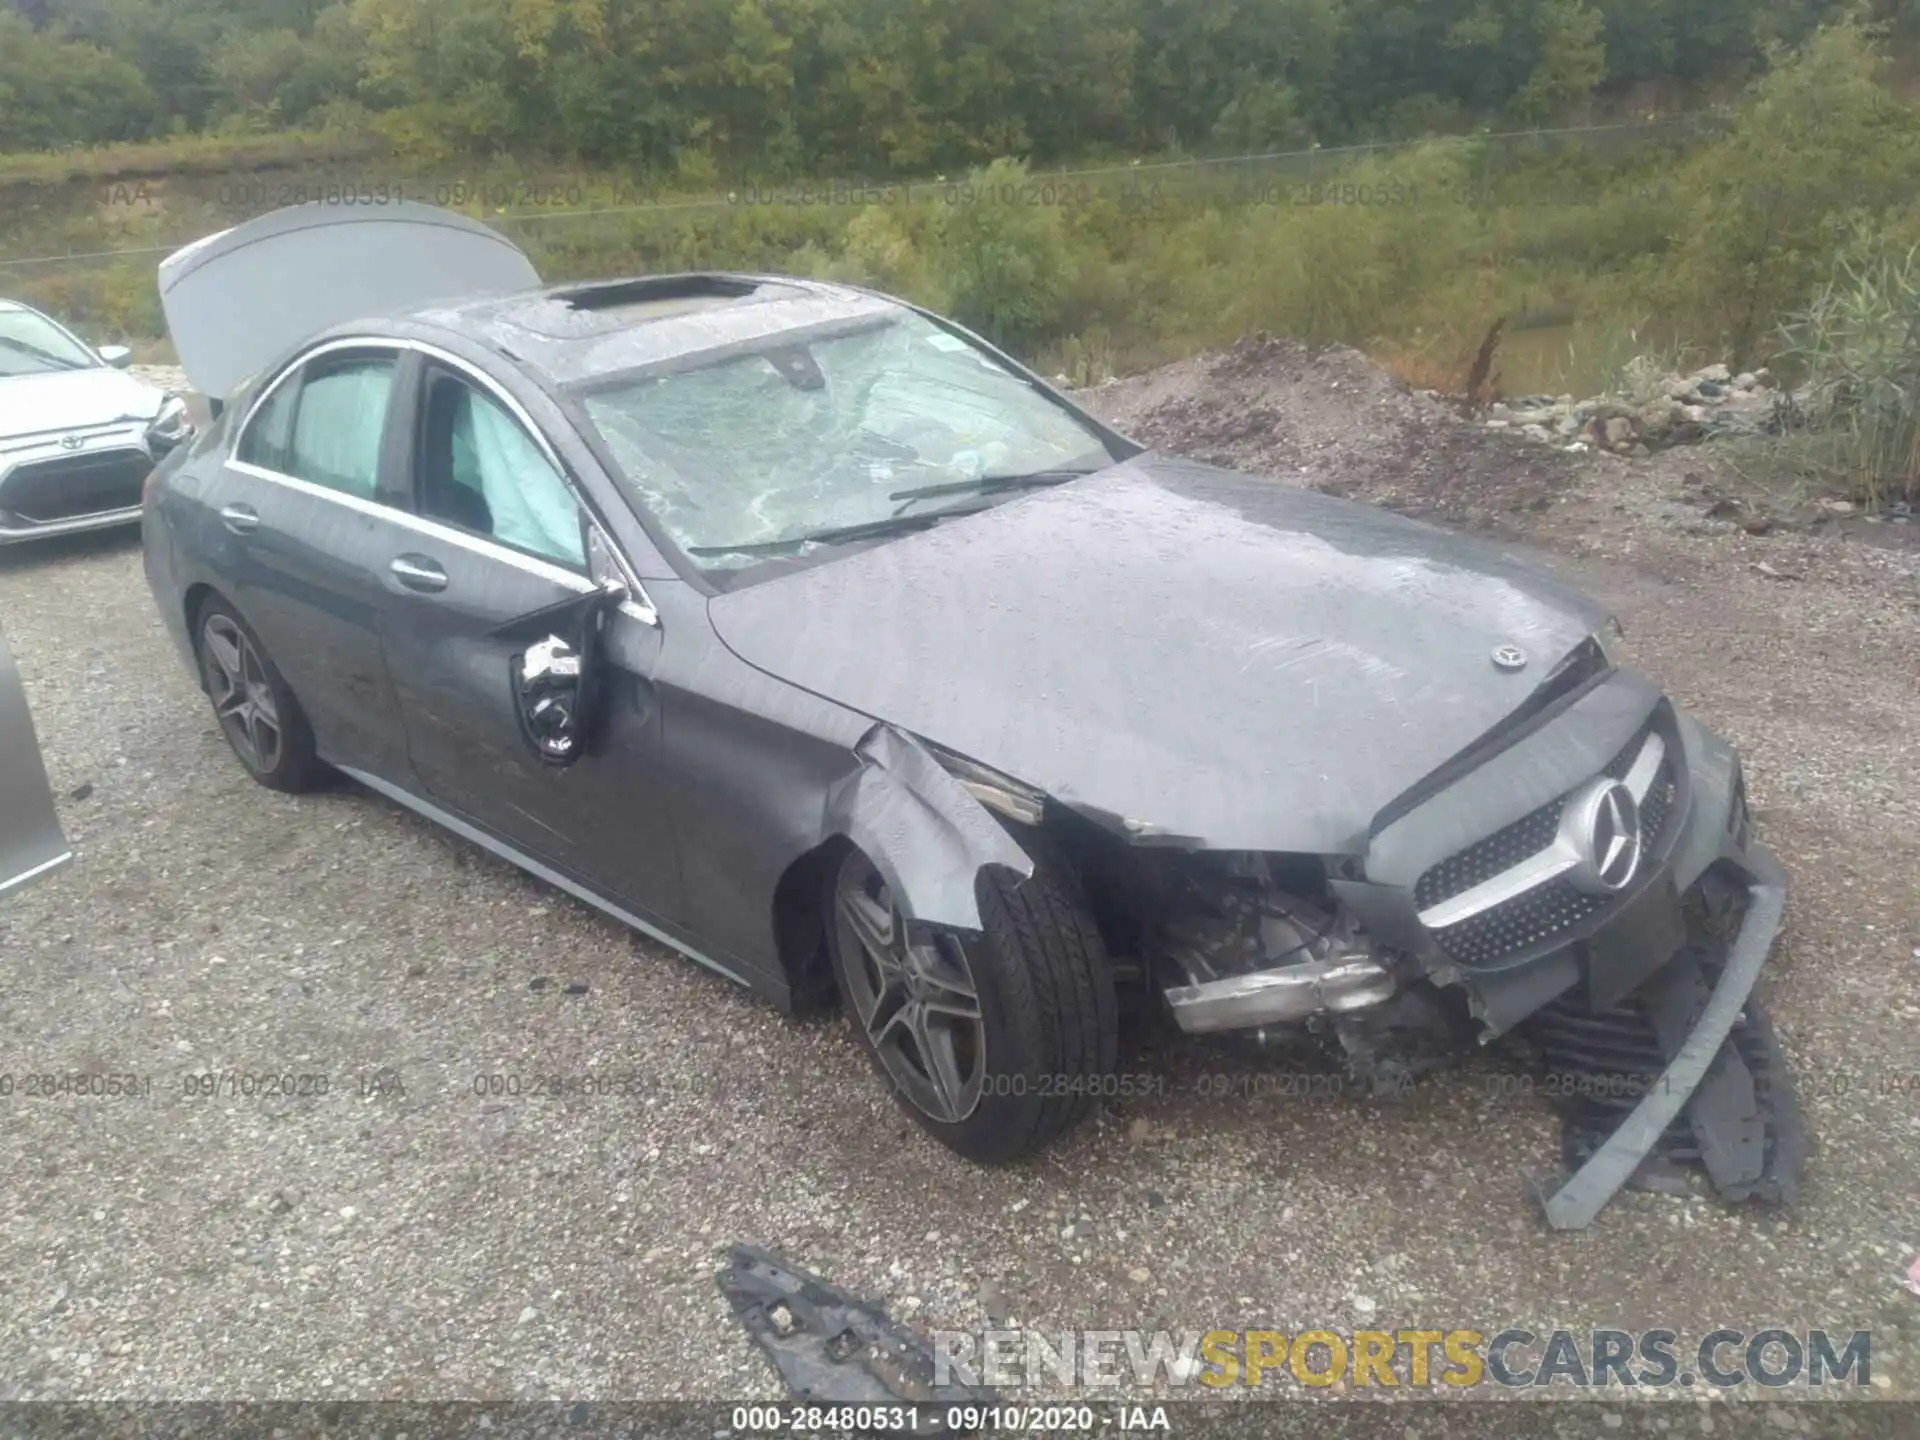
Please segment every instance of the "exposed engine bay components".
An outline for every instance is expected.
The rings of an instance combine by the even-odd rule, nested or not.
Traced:
[[[1390,999],[1398,987],[1392,969],[1373,952],[1343,909],[1327,910],[1278,888],[1262,856],[1243,856],[1217,872],[1195,868],[1186,885],[1190,907],[1161,924],[1154,945],[1154,971],[1163,983],[1163,996],[1178,1026],[1191,1034],[1298,1024],[1320,1013],[1342,1013],[1371,1007]]]
[[[1460,966],[1430,945],[1404,951],[1381,942],[1344,898],[1353,891],[1353,868],[1283,856],[1162,854],[1137,866],[1146,972],[1180,1031],[1266,1052],[1302,1046],[1331,1062],[1372,1094],[1397,1093],[1419,1076],[1467,1057],[1510,1032],[1540,1084],[1516,1086],[1516,1094],[1537,1090],[1561,1112],[1566,1176],[1551,1192],[1532,1186],[1554,1228],[1584,1228],[1623,1185],[1673,1190],[1689,1183],[1678,1167],[1695,1166],[1728,1201],[1790,1202],[1805,1142],[1783,1056],[1751,988],[1777,924],[1781,893],[1777,867],[1758,850],[1700,876],[1681,898],[1662,877],[1634,895],[1602,937],[1570,946],[1524,971],[1536,987],[1530,1012],[1505,1029],[1487,1026],[1471,1000],[1492,981],[1515,987],[1498,965]]]

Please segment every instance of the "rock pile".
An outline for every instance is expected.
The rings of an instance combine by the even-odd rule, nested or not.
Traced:
[[[1795,397],[1776,388],[1767,369],[1731,374],[1725,364],[1715,364],[1687,374],[1663,374],[1642,360],[1628,364],[1618,391],[1577,402],[1572,395],[1531,395],[1494,403],[1486,410],[1481,423],[1491,429],[1512,429],[1530,438],[1575,452],[1594,450],[1641,456],[1657,450],[1731,434],[1776,433],[1791,423],[1799,408]]]

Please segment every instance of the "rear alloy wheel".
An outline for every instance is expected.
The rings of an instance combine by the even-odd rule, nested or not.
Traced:
[[[198,618],[197,648],[204,685],[227,743],[253,777],[267,787],[293,794],[312,788],[325,770],[315,752],[312,731],[300,706],[246,624],[222,602],[214,599],[203,607]]]
[[[941,1142],[970,1159],[990,1163],[1012,1160],[1037,1149],[1092,1111],[1115,1064],[1118,1002],[1093,918],[1044,870],[1025,879],[990,869],[979,885],[986,933],[975,937],[905,922],[884,877],[865,855],[855,850],[841,865],[832,890],[831,948],[844,1008],[863,1045],[908,1112]]]

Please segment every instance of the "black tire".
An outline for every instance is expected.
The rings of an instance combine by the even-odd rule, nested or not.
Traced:
[[[1107,1092],[1117,1059],[1119,1019],[1111,968],[1094,918],[1066,879],[1042,866],[1025,879],[995,866],[983,871],[977,885],[985,933],[975,937],[940,931],[909,934],[878,872],[864,854],[854,850],[838,869],[828,897],[829,943],[842,1003],[858,1039],[904,1109],[935,1138],[965,1158],[991,1165],[1032,1154],[1089,1115]],[[877,925],[863,929],[854,913],[862,904],[850,892],[867,897],[875,919],[883,908],[891,918],[888,942],[922,958],[902,960],[903,968],[921,965],[922,1006],[954,997],[962,981],[970,983],[979,1022],[976,1063],[972,1042],[954,1041],[945,1053],[966,1060],[959,1105],[941,1104],[953,1086],[921,1081],[939,1067],[913,1066],[920,1034],[941,1049],[932,1015],[918,1031],[910,1022],[881,1024],[884,1007],[874,1005],[881,968],[872,961]],[[942,1013],[940,1022],[959,1029],[964,1017]]]
[[[318,756],[310,724],[295,696],[250,627],[226,601],[211,597],[200,608],[194,620],[195,649],[203,684],[224,737],[248,773],[263,786],[286,793],[302,793],[318,787],[328,770]]]

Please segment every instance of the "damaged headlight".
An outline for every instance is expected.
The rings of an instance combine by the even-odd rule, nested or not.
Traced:
[[[1752,837],[1751,817],[1743,768],[1736,757],[1733,772],[1733,780],[1727,827],[1729,835],[1736,849],[1743,852],[1750,848]]]
[[[1618,661],[1619,645],[1624,633],[1617,620],[1611,620],[1580,642],[1553,667],[1536,693],[1534,703],[1543,704],[1552,697],[1565,694],[1614,669]]]
[[[194,435],[194,427],[185,401],[180,395],[169,393],[165,397],[156,416],[147,426],[145,439],[149,454],[158,461]]]
[[[1589,639],[1609,665],[1617,665],[1621,644],[1624,639],[1624,628],[1617,617],[1610,617]]]
[[[928,751],[959,784],[985,806],[1006,817],[1027,825],[1038,825],[1044,815],[1045,798],[1042,793],[993,769],[928,744]]]

